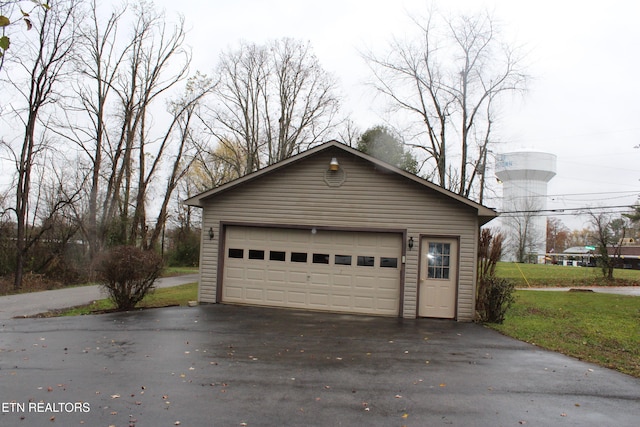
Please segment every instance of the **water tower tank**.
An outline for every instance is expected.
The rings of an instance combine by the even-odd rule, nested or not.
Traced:
[[[538,261],[543,261],[546,250],[546,217],[536,212],[547,209],[547,184],[556,174],[556,164],[557,158],[554,154],[538,152],[513,152],[498,155],[496,159],[496,176],[503,182],[503,202],[502,211],[505,212],[503,220],[507,223],[507,229],[522,228],[526,222],[529,245],[528,252],[538,256]]]

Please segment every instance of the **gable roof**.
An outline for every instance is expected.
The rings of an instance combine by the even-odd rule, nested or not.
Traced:
[[[317,146],[279,162],[209,190],[203,192],[184,201],[188,206],[203,207],[203,201],[262,177],[282,169],[289,165],[300,161],[316,154],[332,148],[337,148],[374,164],[391,172],[402,176],[427,188],[442,194],[459,202],[467,206],[477,210],[481,226],[499,215],[495,210],[482,205],[408,172],[362,152],[335,140],[333,140]]]

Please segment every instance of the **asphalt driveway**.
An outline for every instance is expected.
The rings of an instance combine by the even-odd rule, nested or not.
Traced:
[[[479,325],[422,319],[414,320],[342,315],[220,305],[187,308],[171,308],[71,318],[3,320],[0,333],[0,425],[15,426],[256,426],[519,426],[637,426],[640,412],[640,380],[557,354],[502,336]]]
[[[9,319],[16,317],[23,317],[58,309],[62,309],[90,303],[95,300],[107,298],[107,294],[103,291],[99,285],[71,287],[53,290],[19,294],[4,296],[0,296],[0,320]],[[157,279],[155,283],[155,288],[163,288],[176,286],[189,283],[197,282],[199,278],[198,274],[184,275]]]

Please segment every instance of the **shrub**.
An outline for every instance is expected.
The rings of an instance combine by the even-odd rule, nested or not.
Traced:
[[[131,246],[118,246],[100,256],[96,270],[99,283],[107,293],[110,299],[119,310],[129,310],[134,308],[149,292],[153,290],[155,281],[162,271],[162,258],[154,252],[147,251]]]
[[[495,271],[497,263],[501,258],[503,237],[500,233],[494,237],[489,229],[483,229],[480,235],[478,255],[478,271],[477,288],[476,309],[477,319],[483,322],[498,323],[502,323],[507,310],[513,302],[513,293],[515,285],[506,279],[496,277]]]
[[[483,286],[486,300],[483,312],[481,318],[482,321],[492,323],[503,323],[507,311],[514,301],[513,292],[516,286],[506,279],[495,277],[485,278]]]
[[[198,266],[200,254],[200,230],[187,230],[180,228],[169,233],[171,241],[167,255],[167,265],[174,267],[178,266],[183,267],[191,267]]]

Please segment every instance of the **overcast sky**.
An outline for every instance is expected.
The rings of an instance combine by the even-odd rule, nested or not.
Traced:
[[[564,0],[527,2],[511,0],[443,0],[435,3],[441,11],[474,11],[487,8],[501,24],[503,35],[514,43],[525,45],[528,52],[529,73],[533,77],[526,95],[512,100],[504,109],[499,126],[500,145],[495,151],[504,152],[531,150],[549,152],[558,155],[557,175],[549,184],[548,208],[566,209],[590,206],[614,206],[634,203],[640,193],[640,150],[633,147],[640,144],[640,79],[638,70],[640,61],[640,2],[628,0],[590,1]],[[362,85],[370,75],[358,52],[367,49],[383,54],[391,37],[405,38],[414,32],[409,15],[425,15],[427,2],[423,0],[326,0],[315,2],[284,0],[236,0],[228,2],[206,0],[156,0],[156,4],[165,9],[170,17],[176,10],[184,15],[189,32],[187,42],[193,49],[194,67],[208,74],[214,66],[221,50],[236,46],[239,40],[260,43],[270,39],[288,37],[309,41],[324,68],[338,77],[347,102],[345,106],[362,130],[381,123],[382,106],[372,102],[371,90]],[[585,217],[557,216],[571,228],[582,228]],[[499,202],[487,201],[486,205],[499,207]]]

